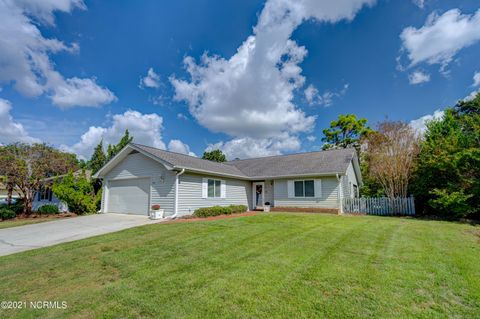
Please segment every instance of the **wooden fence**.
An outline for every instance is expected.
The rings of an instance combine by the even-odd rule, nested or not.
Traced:
[[[404,198],[393,198],[381,197],[379,198],[347,198],[343,199],[342,205],[344,213],[355,213],[371,215],[397,216],[404,215],[415,215],[414,197]]]

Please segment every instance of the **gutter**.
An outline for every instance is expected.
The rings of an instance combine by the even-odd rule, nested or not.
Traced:
[[[336,176],[338,183],[338,193],[337,191],[338,196],[339,212],[341,214],[343,214],[343,189],[341,183],[341,178],[337,172]]]
[[[179,180],[179,176],[180,176],[185,173],[185,168],[183,168],[180,172],[176,173],[175,178],[175,195],[174,210],[174,214],[171,216],[169,216],[173,219],[177,217],[178,213],[178,196]]]

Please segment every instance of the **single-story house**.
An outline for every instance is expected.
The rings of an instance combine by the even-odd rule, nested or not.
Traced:
[[[148,215],[151,205],[160,205],[165,212],[165,217],[176,217],[193,214],[196,209],[209,206],[245,205],[250,209],[262,209],[267,202],[273,207],[291,209],[300,208],[341,211],[341,198],[357,197],[362,180],[358,159],[355,149],[343,149],[274,156],[231,161],[220,163],[137,144],[131,142],[92,177],[103,179],[103,188],[101,212],[141,214]]]
[[[33,202],[32,203],[32,210],[37,211],[41,206],[48,205],[52,205],[57,206],[59,212],[68,212],[69,210],[68,205],[64,202],[59,200],[54,194],[52,188],[53,182],[58,178],[60,181],[66,174],[63,175],[51,177],[44,179],[44,187],[43,187],[35,193]],[[78,176],[84,172],[80,169],[73,173],[74,176]],[[91,171],[86,169],[85,173],[87,178],[91,178]]]

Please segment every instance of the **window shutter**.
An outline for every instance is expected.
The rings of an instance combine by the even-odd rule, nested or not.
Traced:
[[[226,198],[226,182],[225,180],[221,180],[221,198]]]
[[[316,179],[315,182],[314,190],[315,192],[315,197],[317,198],[321,198],[322,196],[322,183],[321,179]]]
[[[293,198],[294,196],[294,181],[292,180],[288,180],[287,184],[288,188],[288,198]]]
[[[202,181],[202,198],[207,198],[208,196],[208,180],[207,178],[203,178]]]

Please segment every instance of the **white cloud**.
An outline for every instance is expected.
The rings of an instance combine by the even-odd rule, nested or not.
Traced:
[[[61,76],[58,78],[59,82],[53,87],[53,93],[51,96],[52,102],[59,107],[66,108],[80,105],[82,106],[97,107],[117,100],[114,94],[110,91],[97,85],[95,79],[82,79],[75,77],[64,80]]]
[[[480,10],[471,15],[463,15],[459,9],[452,9],[439,16],[436,12],[430,14],[424,26],[418,29],[411,26],[404,29],[400,36],[403,44],[403,48],[407,51],[412,66],[425,62],[429,64],[440,64],[443,70],[452,60],[457,53],[462,49],[470,46],[480,40]]]
[[[306,0],[296,1],[271,0],[267,1],[252,35],[246,39],[233,56],[226,58],[204,54],[198,63],[191,57],[187,56],[183,61],[190,78],[186,81],[171,75],[170,80],[175,90],[175,99],[186,101],[191,114],[197,119],[199,123],[214,132],[221,132],[232,136],[234,140],[221,144],[226,148],[231,149],[233,153],[240,154],[239,147],[259,146],[258,151],[253,152],[248,148],[243,154],[259,155],[268,152],[277,153],[288,149],[291,139],[297,140],[298,133],[311,131],[315,124],[315,117],[307,115],[293,103],[295,93],[304,85],[305,81],[300,64],[307,54],[307,49],[290,39],[292,33],[303,21],[310,20],[333,23],[342,20],[351,20],[363,6],[373,4],[375,0],[350,0],[328,1]],[[284,149],[275,148],[281,137],[287,141]]]
[[[312,135],[308,135],[310,136],[307,136],[307,140],[311,142],[314,142],[316,140],[316,136]]]
[[[304,94],[308,104],[311,105],[319,105],[327,107],[332,105],[335,98],[339,98],[345,95],[349,87],[349,84],[345,84],[341,91],[336,92],[330,91],[325,91],[324,93],[320,94],[317,88],[316,88],[311,84],[304,90]]]
[[[154,68],[149,68],[149,69],[146,76],[141,79],[140,83],[140,87],[157,88],[161,87],[160,86],[160,76],[152,69]]]
[[[116,96],[107,89],[98,86],[94,78],[80,79],[75,77],[66,79],[54,69],[54,64],[50,59],[50,54],[58,53],[63,51],[73,53],[79,50],[78,44],[68,45],[54,38],[45,38],[38,27],[39,23],[49,26],[54,26],[54,11],[69,12],[76,8],[86,9],[82,0],[58,0],[38,1],[20,0],[16,1],[2,0],[0,4],[0,52],[0,82],[13,83],[16,90],[27,96],[37,96],[47,93],[51,99],[53,103],[61,107],[80,106],[96,106],[114,101]],[[72,93],[71,97],[65,96]]]
[[[226,142],[220,142],[213,144],[209,144],[206,151],[210,151],[215,149],[219,149],[226,154],[227,159],[231,160],[237,158],[242,158],[240,159],[255,157],[261,157],[281,154],[285,151],[294,151],[300,149],[301,144],[299,138],[296,136],[290,136],[286,134],[277,138],[263,138],[257,139],[248,137],[240,138],[235,138]]]
[[[134,142],[162,149],[166,148],[165,144],[162,139],[163,122],[163,118],[156,114],[143,114],[137,111],[129,110],[122,114],[113,115],[111,127],[99,127],[91,126],[81,137],[79,142],[71,146],[62,145],[62,149],[78,154],[82,158],[89,158],[91,155],[95,146],[103,139],[104,145],[113,144],[117,144],[127,128],[134,138]]]
[[[430,81],[430,75],[418,70],[416,71],[415,71],[409,75],[409,83],[413,85],[415,85],[428,82]]]
[[[473,91],[467,96],[462,100],[466,101],[470,101],[474,99],[477,95],[478,94],[480,93],[480,90],[475,90]]]
[[[116,114],[111,117],[111,125],[107,127],[99,127],[92,126],[80,137],[80,141],[71,146],[65,145],[61,145],[61,149],[69,152],[76,153],[80,158],[89,159],[94,149],[102,139],[105,148],[109,144],[117,144],[124,134],[125,130],[128,129],[130,134],[134,138],[133,142],[162,149],[167,149],[162,137],[163,128],[163,118],[157,114],[143,114],[134,110],[129,110],[121,114]],[[170,141],[168,145],[168,150],[175,152],[187,154],[193,156],[197,156],[190,149],[188,145],[176,139]]]
[[[472,86],[476,87],[480,86],[480,72],[476,72],[473,77],[473,81],[474,81]]]
[[[178,119],[188,121],[189,119],[186,115],[182,113],[178,113],[177,116]]]
[[[429,114],[421,117],[415,120],[410,121],[409,125],[417,132],[420,134],[424,134],[426,130],[426,125],[429,121],[436,120],[443,118],[444,114],[444,111],[440,110],[436,110],[433,114]]]
[[[422,8],[423,9],[425,5],[425,1],[427,0],[412,0],[413,3],[420,8]]]
[[[190,151],[190,149],[189,145],[186,144],[179,140],[175,139],[173,140],[171,140],[168,145],[168,150],[174,152],[188,155],[197,157],[196,156],[196,154],[194,152]]]
[[[0,144],[6,144],[18,142],[33,143],[39,143],[41,140],[31,137],[27,132],[22,124],[15,122],[13,118],[10,113],[12,107],[10,102],[4,99],[0,99]]]

